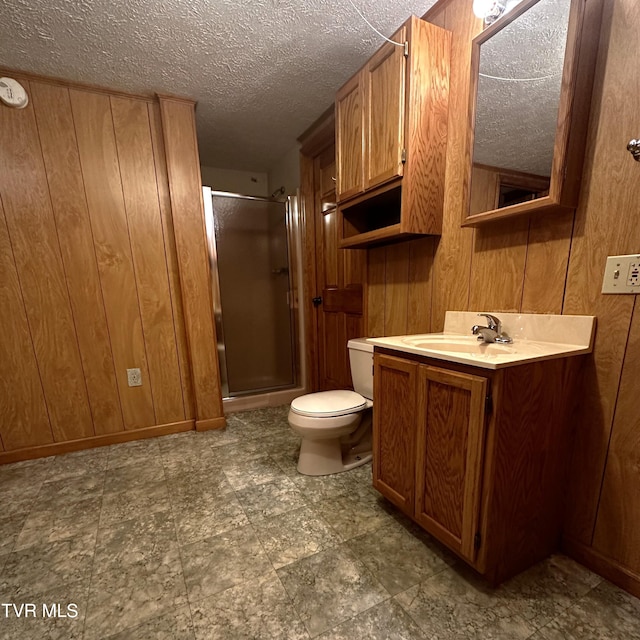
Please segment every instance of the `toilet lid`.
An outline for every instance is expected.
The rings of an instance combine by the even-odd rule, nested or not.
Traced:
[[[367,406],[367,402],[365,398],[356,392],[345,390],[338,390],[336,391],[328,391],[309,394],[294,399],[291,405],[291,409],[297,414],[306,416],[331,417],[346,415],[357,411],[363,409]]]

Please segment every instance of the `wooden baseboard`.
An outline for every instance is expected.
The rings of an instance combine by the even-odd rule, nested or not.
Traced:
[[[194,429],[194,420],[183,421],[137,429],[123,431],[80,439],[3,452],[0,452],[0,464],[4,464],[50,456],[97,447],[160,436],[187,431]]]
[[[640,599],[640,574],[635,572],[612,559],[608,558],[592,548],[577,541],[565,538],[562,542],[562,548],[566,555],[574,559],[601,576]]]
[[[196,420],[195,425],[196,431],[203,431],[219,429],[224,429],[226,426],[226,419],[223,415],[222,417],[200,420]]]

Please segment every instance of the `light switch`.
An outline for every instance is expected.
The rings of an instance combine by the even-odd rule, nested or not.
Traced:
[[[602,289],[602,294],[636,294],[640,293],[640,254],[631,254],[633,255],[613,256],[609,256],[607,259]]]

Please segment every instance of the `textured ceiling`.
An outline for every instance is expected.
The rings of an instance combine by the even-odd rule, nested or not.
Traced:
[[[493,78],[480,76],[478,86],[474,155],[473,162],[549,176],[556,130],[570,0],[541,0],[539,2],[481,45],[480,73]],[[499,80],[495,77],[513,80]]]
[[[383,42],[363,21],[348,0],[129,0],[1,0],[0,5],[0,65],[139,93],[165,92],[188,96],[198,100],[197,121],[202,164],[230,169],[267,170],[295,144],[295,140],[333,101],[335,92]],[[383,33],[390,35],[410,14],[422,15],[436,0],[353,0],[370,22]]]

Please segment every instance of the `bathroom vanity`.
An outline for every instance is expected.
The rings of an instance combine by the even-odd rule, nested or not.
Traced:
[[[480,344],[469,329],[478,320],[475,313],[447,312],[444,334],[370,339],[374,344],[374,419],[373,486],[401,510],[496,585],[537,562],[558,548],[561,532],[565,483],[572,430],[571,409],[576,399],[572,388],[583,359],[576,356],[590,352],[596,318],[579,316],[531,316],[499,313],[508,334],[513,337],[513,345]]]

